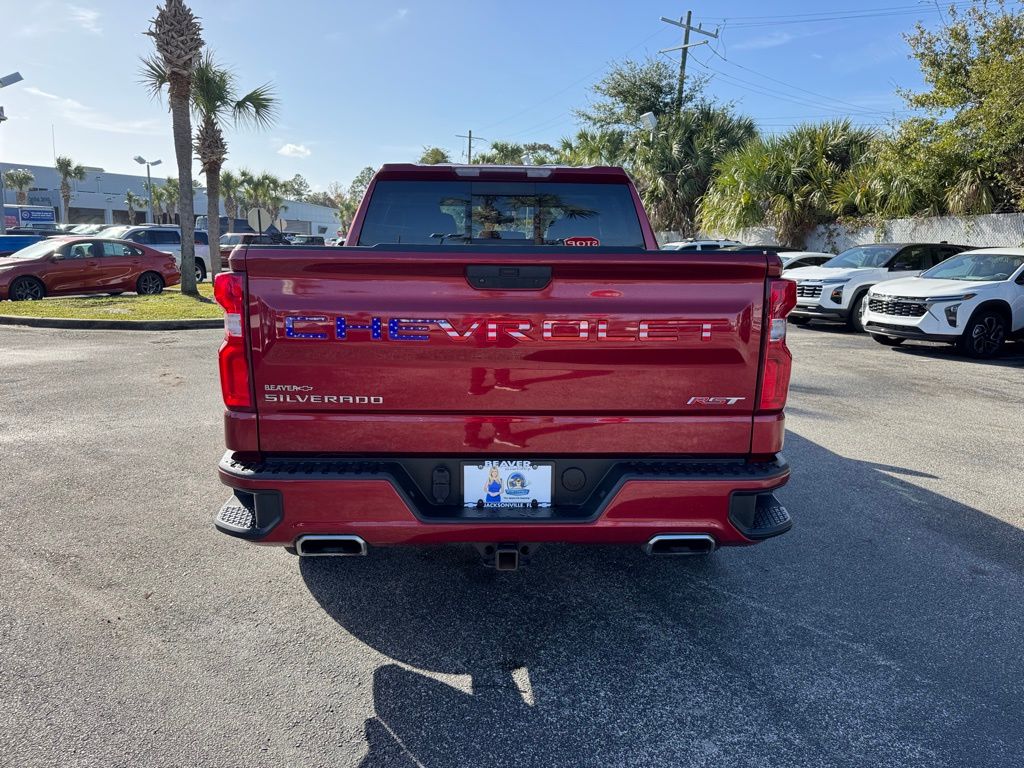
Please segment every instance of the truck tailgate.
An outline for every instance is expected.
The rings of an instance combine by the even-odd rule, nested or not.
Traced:
[[[506,252],[417,248],[289,248],[250,248],[231,257],[234,265],[246,271],[252,370],[261,451],[277,453],[466,453],[486,449],[511,453],[614,453],[743,455],[749,452],[761,348],[767,259],[763,254],[646,252],[611,249],[582,253],[563,248],[535,248]]]

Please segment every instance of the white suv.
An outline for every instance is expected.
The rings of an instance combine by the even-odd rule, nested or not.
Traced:
[[[169,253],[173,256],[179,269],[181,265],[181,242],[180,227],[173,225],[161,225],[146,224],[130,226],[116,226],[105,229],[98,234],[99,237],[126,240],[146,245],[156,250]],[[195,259],[196,279],[199,283],[206,278],[210,261],[207,232],[203,230],[195,230]]]
[[[952,343],[964,354],[978,358],[988,358],[999,354],[1007,337],[1024,334],[1024,248],[990,248],[964,252],[930,269],[917,279],[897,280],[874,287],[869,291],[865,319],[866,330],[880,343],[894,347],[910,339]]]
[[[818,267],[809,267],[786,270],[785,277],[797,283],[797,305],[788,318],[795,324],[804,325],[814,319],[844,322],[851,330],[864,331],[864,300],[869,289],[875,284],[915,275],[967,249],[967,246],[919,243],[915,244],[897,244],[890,243],[854,246]]]

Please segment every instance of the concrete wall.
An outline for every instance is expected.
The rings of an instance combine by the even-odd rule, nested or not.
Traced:
[[[806,250],[837,253],[855,245],[876,242],[947,242],[979,247],[988,246],[1002,246],[1013,247],[1024,246],[1024,213],[1010,213],[960,217],[927,217],[887,220],[878,227],[872,226],[827,225],[816,228],[806,239]],[[713,237],[728,237],[747,243],[777,244],[773,228],[761,227]],[[681,239],[676,232],[658,233],[659,243]]]
[[[70,222],[85,223],[96,219],[96,223],[127,223],[127,209],[124,200],[128,190],[143,198],[147,197],[145,176],[110,173],[98,168],[88,168],[83,181],[72,181],[71,210]],[[286,207],[281,214],[289,223],[288,230],[311,234],[325,234],[333,236],[339,224],[333,209],[300,201],[286,201]],[[59,174],[52,167],[0,162],[0,174],[12,168],[27,168],[36,177],[29,194],[29,205],[53,205],[57,210],[57,221],[62,221]],[[205,191],[200,189],[194,193],[195,215],[205,215],[207,202]],[[16,190],[5,187],[4,203],[16,204]],[[148,210],[136,211],[136,223],[149,221]],[[155,175],[152,180],[157,184],[165,183],[166,175]],[[165,166],[158,166],[155,170],[166,174]],[[225,213],[222,202],[221,215]]]

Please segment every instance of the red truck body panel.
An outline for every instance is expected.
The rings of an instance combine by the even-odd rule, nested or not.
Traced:
[[[778,256],[762,253],[660,252],[635,190],[620,169],[509,169],[385,166],[370,185],[344,248],[237,247],[229,257],[238,304],[237,335],[244,344],[250,399],[242,394],[225,418],[228,451],[220,477],[245,504],[273,495],[272,507],[285,509],[270,527],[259,527],[256,512],[251,534],[217,523],[223,531],[264,543],[291,545],[304,534],[352,534],[374,545],[493,541],[638,543],[667,532],[706,533],[719,544],[746,544],[761,537],[736,522],[737,516],[753,525],[754,500],[785,483],[789,470],[778,457],[785,428],[782,411],[759,409],[768,338],[779,299],[770,287],[781,271]],[[375,185],[384,180],[518,179],[526,174],[540,186],[543,180],[584,184],[629,184],[646,249],[554,246],[395,245],[356,246]],[[552,509],[536,518],[506,519],[463,507],[458,462],[517,457],[553,463],[556,475],[580,461],[606,461],[586,484],[587,502],[573,496],[567,480],[555,489]],[[451,495],[432,498],[422,467],[436,458],[451,477]],[[332,473],[333,461],[384,461],[390,467]],[[538,268],[545,276],[526,286],[525,281]],[[484,285],[478,274],[506,282]]]

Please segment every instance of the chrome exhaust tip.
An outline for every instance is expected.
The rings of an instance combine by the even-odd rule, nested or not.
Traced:
[[[324,557],[363,556],[367,554],[367,544],[361,537],[354,535],[306,535],[296,539],[296,553],[301,557]]]
[[[643,548],[648,555],[709,555],[717,548],[715,540],[710,534],[663,534],[652,537]]]

